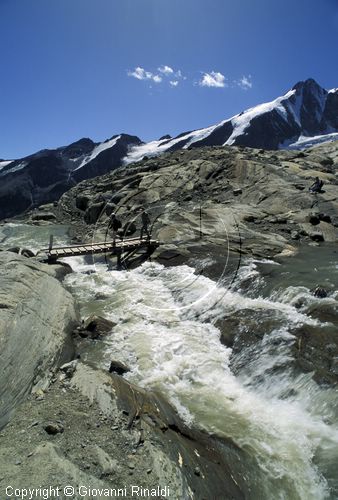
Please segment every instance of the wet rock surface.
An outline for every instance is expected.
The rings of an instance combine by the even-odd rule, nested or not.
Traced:
[[[39,306],[44,311],[45,301],[52,300],[62,318],[53,315],[51,322],[58,321],[58,332],[43,315],[43,336],[39,328],[27,338],[32,329],[23,322],[13,337],[13,346],[19,353],[5,362],[7,373],[0,386],[9,402],[5,406],[6,413],[23,400],[32,384],[37,383],[33,394],[16,412],[11,422],[1,433],[0,469],[7,482],[16,477],[23,487],[26,477],[33,477],[33,484],[82,483],[92,486],[169,485],[174,498],[189,498],[192,490],[198,498],[245,498],[248,492],[239,490],[237,478],[244,475],[245,458],[241,463],[241,451],[233,443],[212,437],[185,425],[168,403],[158,394],[150,393],[128,383],[123,377],[129,367],[114,359],[112,373],[95,370],[82,360],[64,364],[50,389],[45,377],[49,380],[57,366],[69,360],[60,355],[68,344],[68,335],[59,337],[63,322],[73,314],[65,314],[73,301],[54,278],[65,276],[60,266],[44,266],[22,256],[0,252],[6,272],[10,272],[18,312],[26,306],[25,300],[19,304],[22,285],[35,301],[43,299]],[[294,255],[303,247],[337,241],[338,213],[337,179],[329,159],[335,164],[338,158],[337,145],[326,146],[301,153],[260,151],[241,148],[208,148],[176,152],[126,167],[91,181],[85,181],[62,197],[54,212],[58,222],[72,224],[78,241],[103,241],[107,237],[107,226],[111,212],[115,210],[125,226],[131,221],[140,229],[139,209],[146,206],[153,222],[153,235],[163,243],[153,257],[165,265],[194,264],[194,259],[207,254],[212,262],[202,272],[217,281],[229,255],[268,257]],[[313,375],[319,383],[336,385],[338,379],[336,329],[338,323],[336,313],[331,306],[314,304],[309,312],[314,317],[331,324],[321,331],[308,326],[293,330],[293,369]],[[246,310],[218,322],[222,342],[233,349],[235,355],[247,348],[257,350],[264,339],[264,333],[280,325],[278,315]],[[112,332],[115,324],[103,318],[93,317],[75,331],[77,344],[99,342]],[[325,181],[325,193],[313,195],[306,189],[317,174]],[[12,308],[4,301],[0,314]],[[234,372],[241,369],[241,358],[233,367]],[[28,317],[36,307],[34,303],[28,307]],[[29,342],[34,342],[34,357],[30,350]],[[48,280],[48,295],[43,280]],[[27,361],[35,370],[27,369]]]
[[[77,315],[73,298],[50,273],[48,266],[39,263],[31,259],[8,252],[0,252],[0,279],[1,283],[0,298],[0,360],[1,372],[0,395],[1,404],[0,411],[0,427],[6,422],[14,408],[22,401],[32,386],[43,388],[47,386],[52,375],[57,367],[72,356],[74,349],[71,337],[71,331],[77,322]]]
[[[267,151],[234,147],[210,147],[167,153],[157,158],[147,159],[133,165],[122,167],[107,175],[83,182],[63,195],[59,203],[58,216],[60,221],[72,220],[83,234],[98,241],[106,238],[110,211],[114,210],[124,225],[131,221],[139,230],[141,226],[139,210],[146,206],[151,219],[152,234],[163,243],[161,250],[179,251],[189,253],[189,245],[213,245],[218,253],[226,244],[232,250],[255,256],[271,257],[282,252],[296,252],[299,244],[326,241],[337,241],[338,192],[335,171],[323,166],[324,159],[335,162],[338,148],[336,143],[306,150],[302,155],[292,151]],[[325,193],[312,195],[308,189],[316,175],[325,183]],[[86,198],[86,211],[78,209],[79,200]],[[112,209],[107,211],[105,205]]]
[[[68,485],[84,485],[91,488],[126,488],[130,496],[132,485],[150,488],[167,488],[166,498],[211,498],[217,494],[217,498],[244,498],[244,494],[239,489],[224,458],[224,450],[228,448],[229,460],[233,451],[233,444],[224,442],[222,448],[201,433],[186,428],[172,408],[158,396],[135,387],[118,376],[113,376],[80,364],[71,381],[56,380],[46,392],[43,400],[37,401],[31,397],[18,409],[13,419],[0,434],[1,443],[0,456],[0,491],[3,496],[6,485],[14,483],[18,489],[27,487],[27,477],[32,488],[42,485],[54,485],[62,488]],[[153,494],[152,498],[162,498],[161,494]]]
[[[269,300],[272,295],[276,301],[280,300],[286,304],[290,304],[298,311],[318,324],[309,324],[285,323],[285,318],[281,311],[265,309],[252,309],[248,307],[234,313],[230,313],[215,323],[221,332],[221,342],[232,349],[232,367],[235,373],[246,368],[249,363],[263,352],[270,341],[271,333],[287,327],[287,331],[291,334],[283,340],[275,339],[276,345],[284,345],[287,352],[285,363],[279,370],[282,375],[283,370],[290,369],[295,376],[306,373],[322,387],[338,387],[338,372],[336,368],[338,353],[337,331],[338,323],[337,280],[333,267],[337,257],[335,246],[328,245],[320,247],[304,247],[297,256],[278,259],[278,265],[268,264],[259,266],[261,283],[256,284],[257,288],[254,295],[249,292],[254,283],[254,278],[248,279],[248,283],[242,282],[242,290],[254,297],[262,297]],[[320,277],[322,280],[320,285],[312,282]],[[287,302],[282,294],[291,293]]]
[[[115,373],[119,375],[122,375],[129,372],[130,370],[130,368],[128,366],[121,362],[116,360],[112,360],[109,367],[109,373]]]
[[[116,323],[109,320],[100,316],[92,315],[82,322],[81,326],[78,327],[74,333],[80,337],[85,338],[96,339],[111,332]]]

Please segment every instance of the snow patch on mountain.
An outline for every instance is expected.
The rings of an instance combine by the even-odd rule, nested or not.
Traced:
[[[22,169],[27,165],[27,162],[20,162],[19,164],[15,165],[11,168],[4,170],[5,167],[12,163],[14,163],[14,161],[9,161],[11,162],[1,162],[3,163],[7,163],[7,165],[4,165],[0,170],[0,175],[6,175],[9,173],[13,173]]]
[[[12,161],[12,160],[10,161],[0,161],[0,170],[1,170],[7,166],[14,161]]]
[[[329,134],[321,135],[310,137],[304,136],[300,136],[296,142],[286,145],[288,146],[281,147],[281,149],[303,149],[318,145],[327,142],[332,142],[338,140],[338,133],[333,133]]]
[[[274,100],[254,107],[247,110],[232,118],[231,121],[234,128],[234,131],[224,145],[231,145],[235,143],[236,138],[242,135],[249,126],[253,119],[259,116],[272,111],[277,111],[285,121],[288,121],[288,115],[287,111],[290,111],[297,124],[300,124],[300,115],[301,99],[297,97],[295,106],[290,106],[289,100],[291,97],[296,95],[296,90],[291,90],[285,94],[285,95]]]
[[[207,137],[218,128],[222,126],[228,120],[220,122],[220,123],[213,126],[211,126],[207,128],[197,130],[189,134],[189,139],[187,143],[183,146],[183,149],[187,149],[188,147],[194,143],[204,139]]]
[[[187,141],[181,149],[187,149],[192,144],[209,136],[213,131],[225,122],[221,122],[220,124],[191,132],[181,135],[171,140],[166,139],[162,140],[152,141],[148,143],[145,143],[139,146],[135,146],[131,148],[124,160],[124,164],[127,164],[139,161],[145,156],[150,156],[148,157],[156,156],[167,151],[180,142]]]
[[[84,157],[80,165],[75,169],[73,170],[75,171],[81,168],[85,165],[93,160],[102,152],[115,146],[117,142],[121,137],[121,135],[119,135],[115,137],[102,143],[101,143],[94,148],[90,155]]]

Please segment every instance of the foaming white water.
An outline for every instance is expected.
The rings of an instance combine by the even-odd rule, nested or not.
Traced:
[[[67,226],[59,225],[35,225],[20,223],[6,223],[6,225],[0,227],[0,242],[3,248],[13,247],[17,246],[21,248],[27,248],[35,252],[44,248],[48,248],[50,235],[53,234],[54,238],[54,245],[61,245],[66,243],[68,239],[67,232]]]
[[[314,294],[310,292],[308,288],[301,286],[288,286],[285,290],[281,290],[274,293],[273,297],[281,302],[289,304],[297,307],[302,310],[304,310],[314,305],[318,304],[318,301],[322,305],[338,306],[337,295],[337,291],[333,291],[326,297],[318,299]]]
[[[248,498],[321,499],[328,497],[327,485],[320,471],[312,462],[316,455],[325,456],[327,462],[337,459],[338,432],[335,426],[327,424],[331,409],[324,407],[325,398],[308,376],[293,380],[298,393],[282,398],[286,390],[290,390],[291,380],[287,373],[279,377],[272,376],[273,385],[266,380],[265,371],[289,359],[288,342],[292,343],[293,338],[288,331],[288,325],[318,324],[289,304],[260,298],[252,299],[218,286],[211,280],[202,276],[196,277],[192,268],[184,266],[170,268],[148,263],[139,268],[128,272],[106,272],[106,266],[97,264],[95,274],[75,274],[67,276],[68,283],[80,300],[86,313],[90,313],[94,307],[118,323],[111,338],[105,341],[105,361],[114,356],[129,362],[132,368],[129,378],[140,385],[160,391],[168,397],[189,425],[193,424],[224,438],[230,438],[245,452],[246,462],[240,472],[249,485]],[[262,351],[252,364],[246,376],[234,377],[229,365],[231,350],[220,344],[220,332],[212,323],[218,318],[229,317],[241,311],[263,312],[281,317],[284,326],[273,330],[266,336]],[[79,261],[71,263],[82,273],[92,268]],[[273,344],[282,342],[280,350],[270,351],[269,342]],[[93,305],[93,299],[98,293],[101,298]]]

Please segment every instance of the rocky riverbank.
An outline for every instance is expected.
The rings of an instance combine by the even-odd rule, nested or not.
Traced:
[[[139,208],[147,208],[153,223],[153,233],[166,247],[185,254],[193,253],[190,248],[198,241],[198,245],[213,245],[221,254],[226,244],[232,250],[251,255],[269,257],[282,253],[286,254],[295,252],[299,244],[317,244],[322,241],[338,241],[338,179],[336,173],[338,153],[337,142],[302,152],[282,151],[268,151],[234,147],[217,147],[196,149],[165,154],[158,158],[146,159],[136,164],[123,167],[107,175],[83,182],[62,196],[55,214],[60,221],[71,221],[80,227],[79,235],[97,239],[107,238],[107,226],[111,212],[115,211],[127,227],[140,227]],[[308,189],[316,175],[324,181],[324,193],[312,195]]]
[[[77,360],[82,338],[75,332],[83,332],[84,327],[74,330],[78,322],[77,308],[73,298],[55,277],[62,278],[66,272],[63,266],[49,266],[38,262],[34,259],[4,251],[0,253],[2,290],[0,299],[1,381],[1,424],[8,424],[0,431],[0,490],[2,496],[7,496],[6,489],[10,485],[18,489],[48,487],[61,488],[71,484],[75,488],[74,498],[104,498],[105,494],[81,496],[76,490],[79,485],[89,489],[118,490],[127,492],[125,496],[129,499],[133,486],[148,489],[152,498],[209,498],[214,494],[241,499],[243,495],[234,478],[230,467],[232,451],[236,446],[230,441],[222,444],[206,435],[188,428],[169,404],[158,394],[145,391],[127,382],[119,375],[92,368],[85,361]],[[99,338],[102,330],[96,329],[96,335],[90,330],[93,322],[87,327],[93,338]]]
[[[72,378],[60,371],[49,388],[37,397],[33,394],[17,410],[14,418],[1,433],[0,469],[0,491],[4,496],[6,486],[12,485],[18,488],[35,488],[51,486],[62,489],[69,484],[75,487],[81,485],[89,489],[118,489],[129,492],[125,498],[131,498],[132,485],[155,490],[159,487],[162,493],[145,496],[155,498],[190,498],[209,499],[215,493],[220,496],[224,494],[228,498],[243,498],[242,494],[232,477],[223,453],[217,450],[218,445],[207,437],[187,429],[166,402],[154,394],[143,391],[127,383],[121,377],[95,370],[79,362]],[[82,498],[106,498],[103,494],[97,496],[88,494]],[[229,462],[231,457],[231,443],[229,449]],[[73,498],[80,498],[79,494],[74,494]]]
[[[270,151],[239,147],[206,147],[168,153],[117,169],[108,174],[82,182],[64,194],[57,205],[46,205],[15,219],[29,221],[34,225],[70,224],[75,242],[112,239],[108,227],[110,216],[114,211],[123,223],[126,235],[138,234],[141,224],[140,212],[145,208],[150,214],[152,232],[162,243],[160,251],[170,250],[185,257],[193,256],[197,248],[212,247],[215,254],[224,255],[226,250],[259,257],[270,257],[295,254],[299,246],[304,244],[317,245],[323,242],[336,242],[338,238],[338,179],[337,175],[338,155],[338,143],[334,142],[302,151]],[[322,193],[312,194],[308,189],[317,175],[325,183]]]
[[[75,303],[71,295],[63,287],[55,277],[63,273],[64,268],[58,265],[49,267],[34,260],[11,252],[0,252],[0,279],[1,283],[0,298],[0,359],[1,373],[0,396],[1,403],[0,412],[0,427],[6,422],[15,408],[24,398],[31,389],[38,391],[47,387],[54,372],[60,364],[72,358],[74,354],[74,347],[71,333],[78,321]]]
[[[93,367],[81,354],[81,335],[89,338],[85,342],[101,342],[100,335],[84,334],[83,327],[73,331],[80,319],[75,300],[60,282],[67,271],[63,266],[48,266],[26,256],[4,251],[0,253],[2,289],[0,300],[0,363],[3,370],[0,387],[2,423],[11,422],[0,432],[0,492],[11,482],[19,488],[26,486],[28,479],[32,487],[43,485],[82,485],[94,488],[168,487],[170,498],[245,498],[250,493],[243,481],[245,464],[243,450],[233,442],[187,427],[162,394],[142,389],[128,382],[120,375]],[[119,169],[110,174],[83,182],[65,194],[56,206],[46,206],[20,219],[34,226],[46,225],[52,230],[55,223],[71,226],[73,242],[110,239],[108,224],[111,213],[116,211],[128,235],[140,229],[140,210],[146,208],[153,223],[152,233],[162,244],[152,258],[166,265],[187,263],[194,267],[201,258],[210,258],[203,268],[204,275],[224,283],[224,268],[236,275],[241,256],[284,258],[309,245],[318,247],[338,240],[337,144],[331,144],[303,152],[267,151],[242,148],[204,148],[171,153]],[[336,385],[337,377],[334,361],[338,354],[338,348],[334,337],[337,316],[333,299],[326,307],[326,312],[310,303],[307,313],[315,319],[329,319],[333,326],[318,332],[314,326],[294,327],[292,334],[298,339],[293,346],[297,371],[312,373],[319,383]],[[272,331],[269,325],[278,324],[279,318],[248,308],[225,317],[216,324],[221,329],[221,339],[237,356],[243,347],[254,346],[253,355],[264,343],[264,332]],[[307,189],[316,175],[325,181],[324,192],[313,196]],[[261,335],[251,334],[257,319],[262,327]],[[232,366],[234,373],[241,371],[240,356]],[[72,359],[72,363],[58,370],[63,363]]]
[[[300,151],[271,151],[232,147],[211,147],[168,153],[156,158],[147,158],[136,164],[121,168],[110,174],[83,182],[62,196],[55,213],[56,220],[69,221],[77,228],[77,238],[97,241],[111,238],[108,228],[110,214],[115,211],[126,227],[141,227],[139,210],[146,207],[153,223],[153,235],[163,243],[153,257],[166,266],[187,263],[193,266],[198,259],[208,257],[211,263],[203,268],[204,274],[217,281],[227,265],[227,274],[232,276],[240,262],[235,255],[280,259],[297,254],[303,247],[318,247],[318,259],[322,253],[319,246],[338,242],[338,142]],[[338,353],[330,328],[319,335],[298,330],[294,334],[299,337],[299,348],[295,348],[295,355],[302,370],[314,373],[319,382],[336,383],[336,373],[330,369]],[[224,342],[233,347],[235,327],[221,322]],[[308,189],[316,175],[324,182],[323,193],[311,194]],[[330,317],[336,325],[336,314],[333,308]],[[315,280],[310,286],[314,288],[318,284]],[[331,345],[328,353],[325,345]]]

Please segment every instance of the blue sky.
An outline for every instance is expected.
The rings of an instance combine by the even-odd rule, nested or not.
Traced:
[[[168,133],[172,135],[216,123],[258,103],[270,100],[284,93],[298,81],[312,76],[325,88],[338,87],[338,0],[134,0],[0,0],[0,158],[9,159],[24,156],[43,148],[59,147],[86,136],[98,142],[122,132],[137,135],[144,140],[151,140]]]

